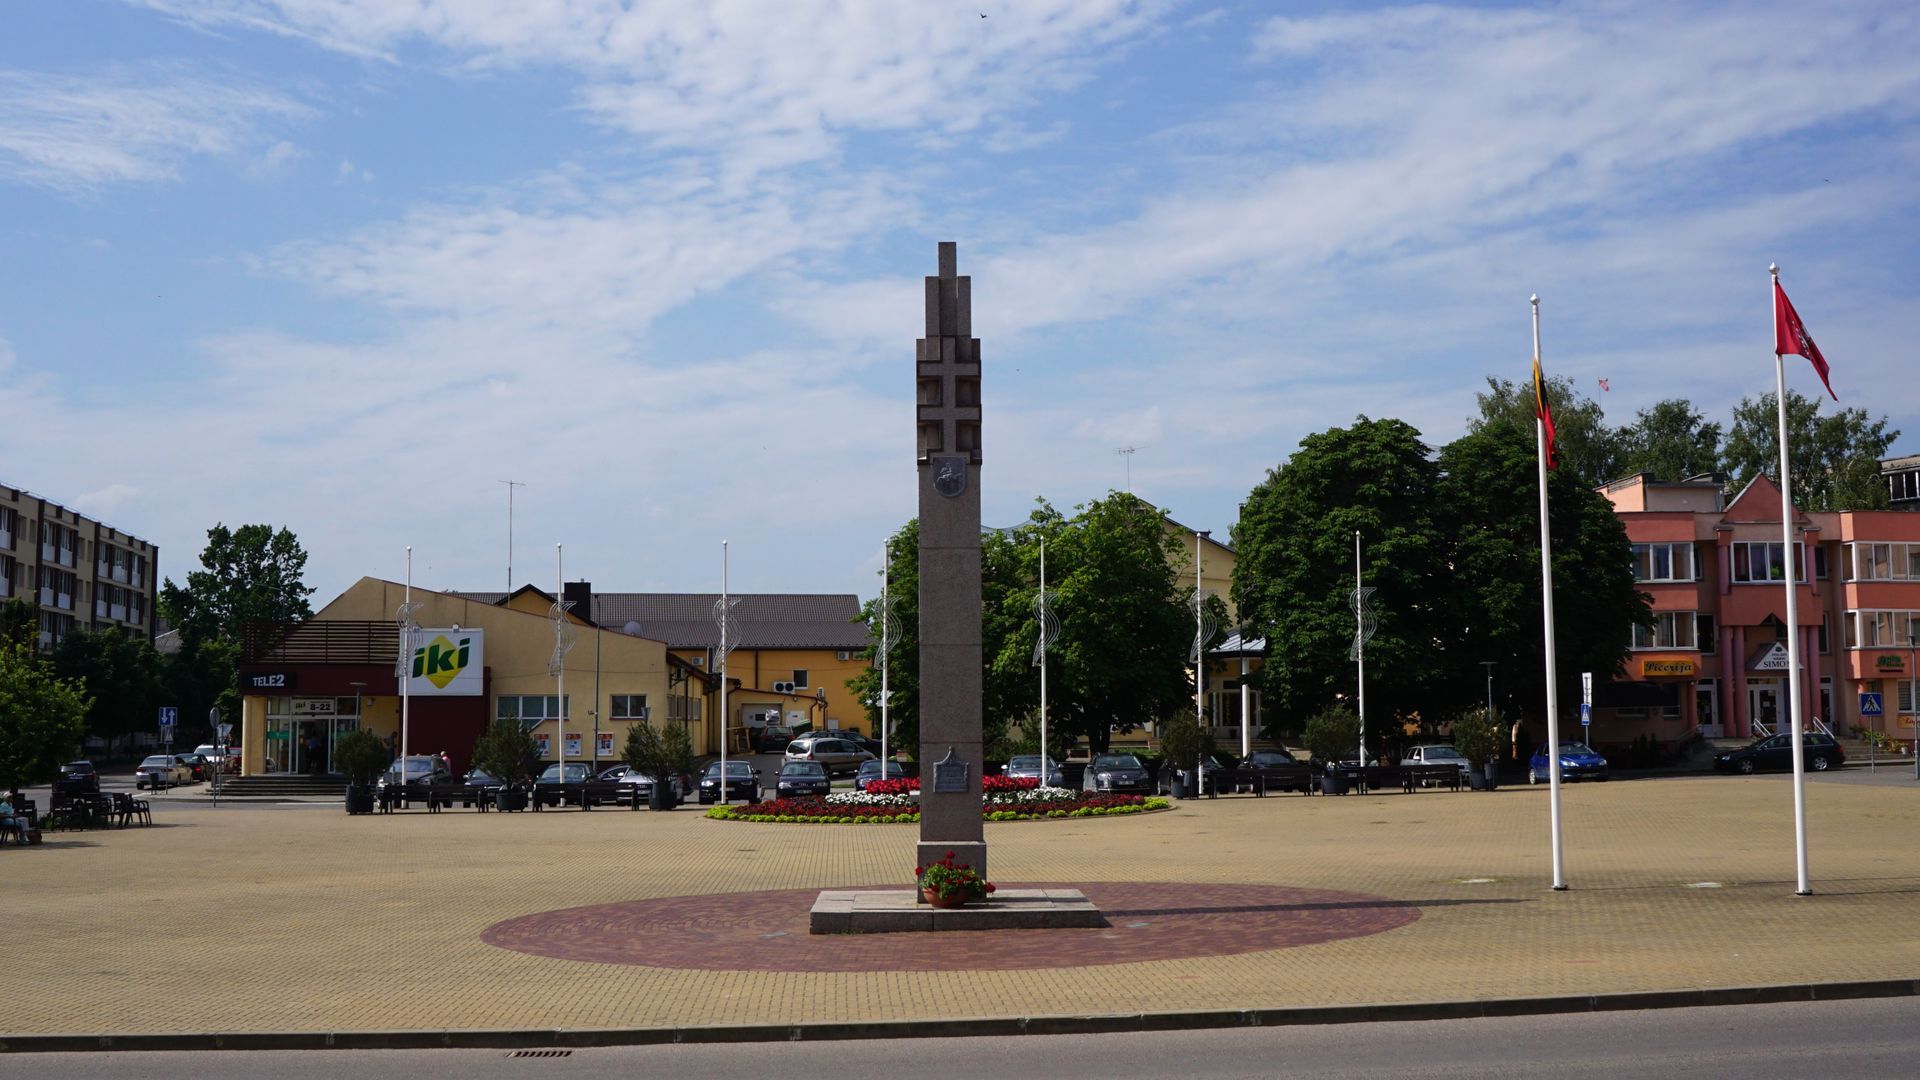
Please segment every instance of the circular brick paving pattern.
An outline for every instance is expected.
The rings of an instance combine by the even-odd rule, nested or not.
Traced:
[[[910,934],[810,935],[809,912],[819,889],[684,896],[561,909],[501,921],[482,932],[485,943],[526,954],[577,961],[683,969],[818,972],[997,970],[1076,967],[1251,953],[1372,935],[1411,924],[1421,916],[1416,904],[1353,893],[1257,885],[1154,883],[1008,884],[1002,887],[1078,887],[1102,910],[1111,926],[1103,929],[1042,929]]]

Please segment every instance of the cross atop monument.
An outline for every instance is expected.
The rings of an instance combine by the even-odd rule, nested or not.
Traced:
[[[971,337],[971,278],[957,275],[957,244],[942,241],[938,246],[938,275],[925,278],[926,337],[917,341],[917,376],[918,460],[923,463],[939,455],[963,456],[968,464],[978,465],[981,461],[980,428],[981,420],[979,342]]]

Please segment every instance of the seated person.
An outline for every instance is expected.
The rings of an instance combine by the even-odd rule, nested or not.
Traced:
[[[0,797],[0,833],[12,833],[22,844],[26,841],[31,823],[24,811],[16,812],[15,808],[16,802],[20,797],[18,792],[14,791]]]

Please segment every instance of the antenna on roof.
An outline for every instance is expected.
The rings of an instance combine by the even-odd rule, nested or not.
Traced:
[[[1133,454],[1144,447],[1139,447],[1130,445],[1122,448],[1118,448],[1115,452],[1123,457],[1126,463],[1126,491],[1131,494],[1131,458]]]

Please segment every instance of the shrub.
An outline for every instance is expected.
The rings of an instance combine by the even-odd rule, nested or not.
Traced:
[[[390,756],[382,740],[365,729],[357,729],[340,736],[335,743],[333,760],[336,769],[348,777],[350,784],[363,788],[371,786],[389,763]]]
[[[1350,756],[1357,751],[1359,739],[1359,719],[1356,713],[1344,706],[1336,705],[1321,711],[1306,722],[1302,738],[1314,758],[1323,761],[1336,761]]]
[[[502,718],[496,720],[475,744],[472,761],[475,766],[506,785],[522,784],[532,773],[534,764],[537,760],[535,743],[517,719]]]
[[[1451,742],[1470,763],[1481,765],[1498,755],[1504,726],[1497,711],[1490,714],[1483,708],[1466,711],[1456,717],[1451,724]]]

